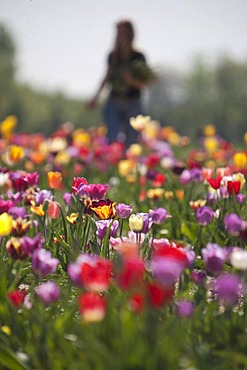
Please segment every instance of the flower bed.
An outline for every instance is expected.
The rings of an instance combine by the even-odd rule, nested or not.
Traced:
[[[192,146],[187,137],[182,137],[171,127],[162,127],[148,117],[137,117],[130,123],[140,132],[140,142],[126,149],[121,142],[107,144],[103,126],[88,131],[76,129],[70,124],[64,124],[49,139],[40,134],[15,133],[15,117],[9,116],[1,123],[0,216],[0,328],[0,368],[15,369],[193,369],[215,369],[247,369],[246,311],[247,229],[246,183],[246,149],[235,148],[216,134],[213,126],[207,126],[197,145]]]

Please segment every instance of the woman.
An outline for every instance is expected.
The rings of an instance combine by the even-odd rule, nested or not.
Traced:
[[[117,23],[117,31],[115,45],[108,57],[108,66],[106,74],[101,83],[98,90],[93,98],[87,105],[88,108],[94,108],[101,92],[107,84],[110,88],[110,92],[103,110],[103,118],[108,130],[107,135],[110,143],[116,141],[120,132],[125,134],[125,138],[126,146],[128,146],[137,140],[137,133],[129,124],[130,117],[134,117],[139,114],[143,114],[141,95],[142,90],[146,87],[153,77],[151,70],[147,67],[145,56],[133,47],[134,35],[134,29],[132,23],[128,20],[123,20]]]

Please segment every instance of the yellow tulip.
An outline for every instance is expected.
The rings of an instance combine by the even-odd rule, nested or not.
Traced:
[[[13,220],[11,216],[6,212],[5,212],[0,215],[0,235],[1,237],[6,236],[10,234],[12,229],[12,220]]]

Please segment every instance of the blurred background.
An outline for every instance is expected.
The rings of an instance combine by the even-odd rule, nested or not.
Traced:
[[[18,117],[18,130],[32,132],[41,131],[49,135],[62,123],[69,121],[80,127],[94,126],[101,123],[101,105],[95,111],[88,111],[85,107],[85,102],[92,96],[105,72],[107,55],[113,45],[116,22],[122,18],[128,18],[133,21],[136,32],[135,45],[144,52],[150,65],[158,75],[158,79],[145,93],[146,112],[163,125],[173,125],[180,134],[197,137],[204,126],[210,123],[215,125],[219,134],[225,138],[237,142],[242,140],[243,133],[247,131],[247,0],[151,0],[46,0],[0,0],[0,122],[10,113]]]

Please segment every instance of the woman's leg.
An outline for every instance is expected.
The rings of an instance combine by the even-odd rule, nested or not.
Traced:
[[[114,99],[109,98],[107,101],[103,110],[103,118],[105,123],[107,127],[107,138],[108,136],[109,143],[113,142],[117,140],[117,135],[119,131],[120,119],[120,113],[118,108],[117,103]]]

